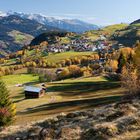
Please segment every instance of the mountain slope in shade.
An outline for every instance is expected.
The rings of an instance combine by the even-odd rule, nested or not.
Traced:
[[[97,25],[91,24],[75,19],[57,19],[52,17],[48,17],[40,14],[27,14],[14,12],[12,13],[7,13],[10,15],[17,15],[23,18],[28,19],[34,20],[40,23],[48,26],[52,26],[60,29],[67,30],[67,31],[80,33],[91,30],[96,30],[100,28]]]
[[[39,36],[36,37],[32,40],[30,45],[32,46],[37,45],[39,45],[41,42],[46,41],[50,44],[53,44],[58,42],[56,38],[56,36],[59,37],[65,37],[67,34],[67,32],[63,31],[60,32],[59,30],[59,32],[53,31],[45,33],[39,35]]]
[[[36,21],[22,18],[20,16],[14,15],[7,16],[3,15],[5,16],[0,16],[0,56],[5,55],[5,54],[19,50],[23,45],[28,44],[29,44],[32,39],[36,36],[45,32],[47,32],[54,31],[54,30],[58,31],[60,30],[50,26],[46,26],[37,22]]]
[[[9,15],[11,16],[1,17],[0,16],[0,21],[1,25],[6,26],[6,27],[11,29],[20,31],[31,35],[36,36],[44,32],[56,30],[58,30],[54,27],[50,26],[46,26],[37,22],[37,21],[32,20],[28,19],[21,18],[20,16],[14,15]]]
[[[123,44],[125,46],[133,47],[137,41],[138,39],[140,42],[140,20],[137,20],[133,22],[129,25],[125,27],[127,28],[125,28],[117,31],[112,35],[111,39],[118,42],[118,44]]]

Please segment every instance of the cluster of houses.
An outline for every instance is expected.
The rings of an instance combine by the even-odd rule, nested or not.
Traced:
[[[97,40],[91,40],[90,38],[84,37],[74,37],[70,39],[69,43],[62,43],[60,40],[62,39],[58,38],[60,39],[52,44],[50,44],[46,47],[48,48],[45,48],[44,52],[50,53],[48,52],[54,53],[58,53],[70,51],[82,52],[89,51],[101,51],[112,52],[113,47],[114,48],[116,49],[117,47],[119,48],[123,46],[115,46],[110,43],[105,35],[100,35]]]
[[[47,48],[47,52],[58,53],[69,51],[71,50],[70,47],[70,45],[64,45],[66,44],[61,45],[57,44],[52,44],[54,45],[49,45]]]
[[[95,51],[96,46],[94,44],[91,40],[87,39],[76,39],[71,41],[71,46],[73,46],[74,51],[80,52],[85,51]]]
[[[60,44],[59,42],[55,44],[49,45],[47,48],[47,52],[57,53],[64,52],[72,50],[77,52],[90,51],[94,51],[92,52],[106,49],[110,49],[110,46],[108,42],[107,43],[107,38],[105,36],[101,35],[98,40],[93,41],[87,38],[80,38],[72,39],[69,44]]]

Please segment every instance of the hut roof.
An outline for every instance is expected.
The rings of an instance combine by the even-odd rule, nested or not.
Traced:
[[[33,92],[37,92],[37,93],[41,91],[42,89],[43,88],[29,86],[26,86],[24,90],[26,91]]]

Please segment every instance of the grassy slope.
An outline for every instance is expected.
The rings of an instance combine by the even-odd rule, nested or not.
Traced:
[[[50,53],[49,56],[44,56],[42,57],[42,54],[40,53],[36,54],[35,51],[36,50],[30,50],[32,51],[27,51],[27,57],[28,57],[34,60],[34,59],[39,58],[45,58],[50,62],[54,63],[61,62],[59,61],[64,60],[70,58],[79,57],[77,58],[84,56],[88,56],[93,54],[96,52],[72,52],[74,51],[59,53]],[[4,64],[0,64],[0,66],[8,66],[16,63],[16,59],[11,59],[7,61],[8,62]]]
[[[100,38],[98,37],[102,34],[107,34],[109,36],[113,34],[116,30],[120,30],[125,28],[129,25],[125,24],[117,24],[113,25],[107,26],[101,29],[102,30],[92,31],[87,32],[83,35],[85,35],[90,38],[94,40]]]
[[[3,81],[7,84],[5,85],[12,86],[18,84],[23,84],[29,82],[37,82],[38,80],[38,76],[34,76],[29,74],[21,74],[17,75],[10,75],[4,76],[2,77]]]
[[[129,25],[127,24],[113,24],[115,25],[105,26],[107,27],[103,28],[103,32],[104,31],[111,33],[117,30],[120,30],[125,28]]]
[[[38,82],[38,76],[34,76],[29,74],[21,74],[19,73],[21,72],[17,72],[20,74],[13,75],[11,75],[3,76],[2,79],[6,84],[8,89],[9,89],[10,93],[10,95],[13,99],[13,101],[17,102],[15,101],[22,99],[20,98],[24,98],[23,91],[23,87],[18,87],[15,85],[20,84],[33,84]]]
[[[139,41],[140,39],[140,24],[132,24],[128,26],[128,27],[115,32],[114,33],[111,38],[112,38],[112,40],[116,41],[120,44],[122,44],[126,46],[130,46],[130,47],[134,45],[138,39]]]
[[[122,90],[116,82],[110,81],[102,77],[94,77],[84,78],[72,79],[61,81],[50,83],[47,84],[48,88],[47,94],[43,97],[39,99],[34,99],[28,100],[24,99],[23,88],[24,87],[16,87],[15,84],[22,83],[26,84],[31,82],[33,84],[37,85],[35,84],[38,82],[37,77],[30,75],[22,74],[24,75],[15,75],[11,76],[11,75],[4,77],[3,78],[11,92],[11,97],[12,95],[13,99],[17,106],[17,119],[16,123],[21,124],[19,123],[24,123],[44,118],[48,116],[57,114],[63,112],[70,112],[72,111],[85,109],[113,102],[119,100],[122,95]]]
[[[66,60],[64,59],[78,57],[87,56],[93,54],[93,52],[74,52],[70,51],[72,52],[65,52],[61,53],[51,54],[50,55],[46,57],[49,62],[60,62],[62,60]]]

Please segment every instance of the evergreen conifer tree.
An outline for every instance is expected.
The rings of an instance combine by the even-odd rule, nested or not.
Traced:
[[[138,67],[136,68],[140,69],[140,43],[138,44],[137,44],[134,57],[134,64]]]
[[[124,66],[125,66],[126,62],[125,55],[124,57],[123,53],[121,53],[119,58],[118,61],[118,68],[117,73],[121,73]]]
[[[6,87],[3,81],[0,79],[0,126],[2,126],[10,124],[14,119],[16,112],[15,106],[13,102],[11,100],[9,96],[9,92]]]
[[[128,57],[127,60],[128,64],[133,64],[133,56],[132,52],[131,52]]]

